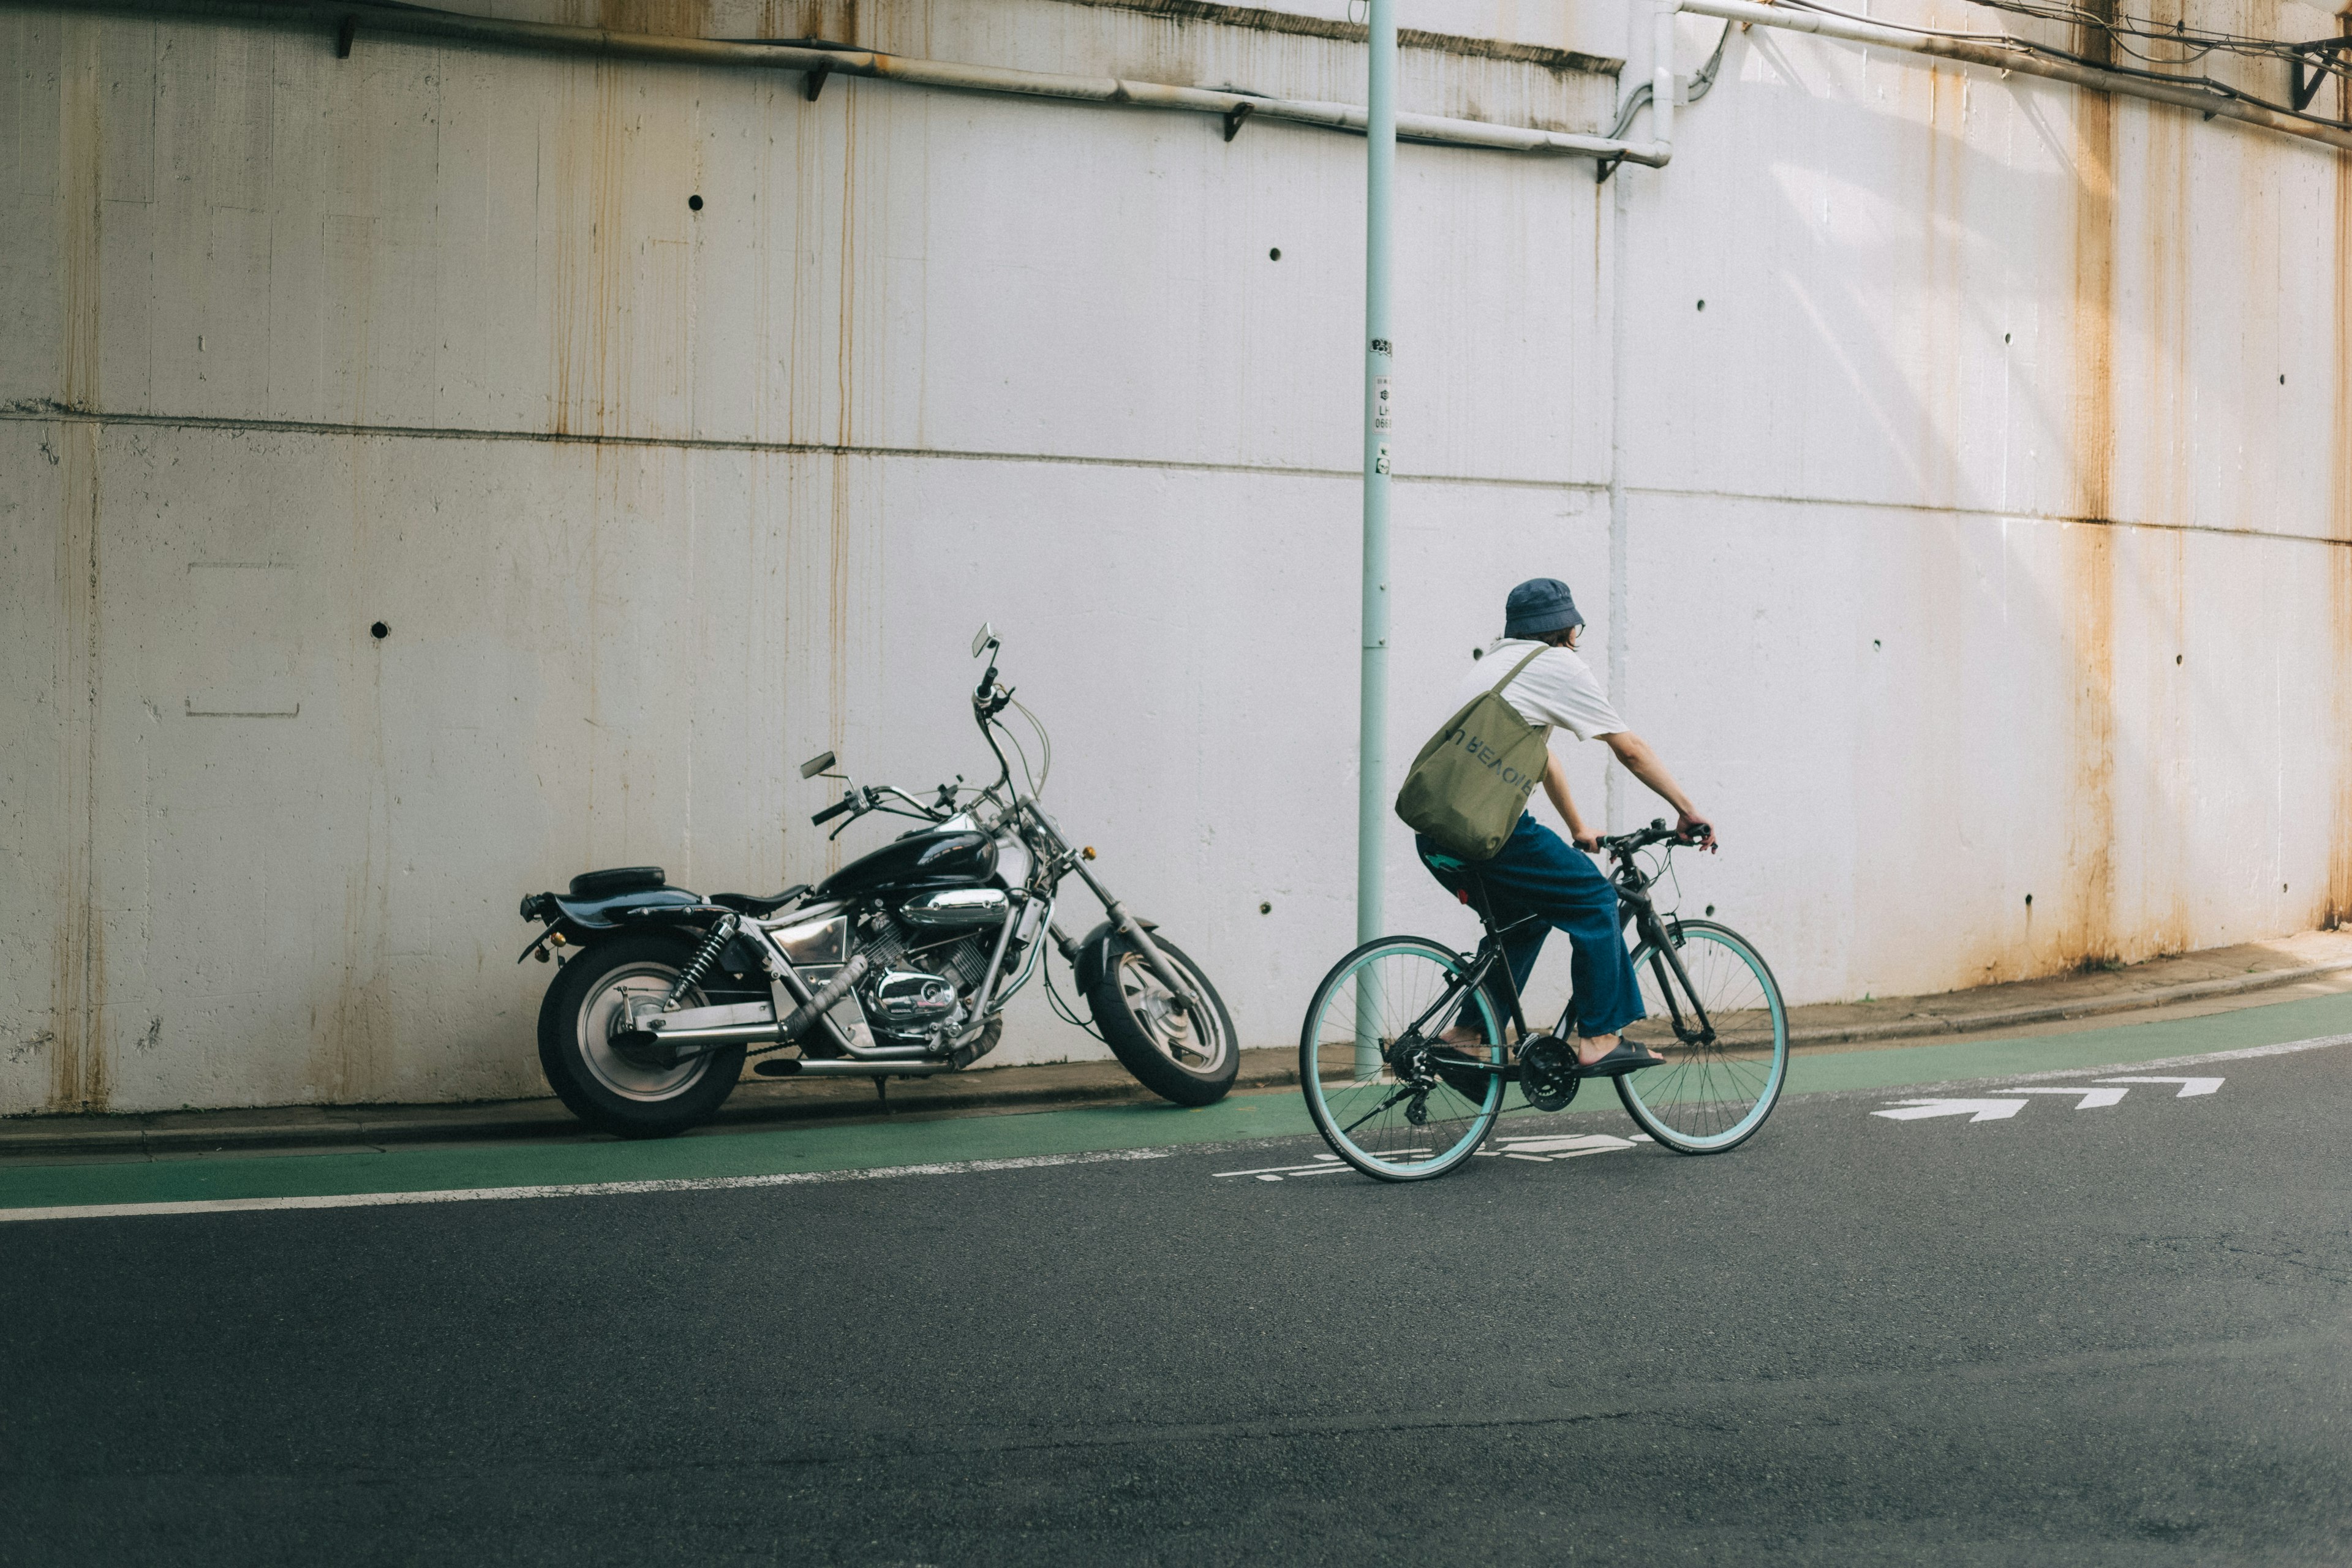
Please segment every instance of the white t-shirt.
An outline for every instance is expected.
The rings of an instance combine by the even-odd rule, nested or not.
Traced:
[[[1505,700],[1530,723],[1554,725],[1585,740],[1627,730],[1583,658],[1572,649],[1554,647],[1538,656],[1502,689]],[[1454,700],[1457,710],[1491,688],[1538,645],[1530,640],[1504,638],[1495,643],[1464,677]]]

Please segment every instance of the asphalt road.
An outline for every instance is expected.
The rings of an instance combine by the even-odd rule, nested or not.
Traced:
[[[2132,1072],[2222,1078],[2213,1093],[2142,1083],[2106,1107],[2042,1093],[2000,1120],[1883,1118],[1899,1100],[1993,1092],[1893,1089],[1790,1100],[1749,1145],[1711,1160],[1611,1142],[1482,1159],[1441,1182],[1395,1187],[1316,1170],[1314,1140],[1013,1170],[599,1197],[66,1220],[0,1226],[0,1563],[2321,1563],[2352,1561],[2352,1046]],[[1587,1101],[1565,1116],[1506,1123],[1514,1137],[1624,1135],[1632,1125]]]

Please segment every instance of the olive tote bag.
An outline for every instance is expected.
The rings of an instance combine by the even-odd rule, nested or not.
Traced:
[[[1517,664],[1496,686],[1471,700],[1418,752],[1394,805],[1400,819],[1450,854],[1472,862],[1491,859],[1513,833],[1530,795],[1546,772],[1550,726],[1529,724],[1501,695],[1502,689],[1547,648],[1539,647]]]

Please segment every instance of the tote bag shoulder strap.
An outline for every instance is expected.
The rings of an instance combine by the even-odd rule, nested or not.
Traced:
[[[1490,694],[1498,694],[1530,664],[1544,652],[1550,651],[1549,646],[1538,646],[1508,672],[1490,689]]]

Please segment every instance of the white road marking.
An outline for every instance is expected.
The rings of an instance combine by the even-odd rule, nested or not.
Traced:
[[[204,1200],[0,1209],[0,1223],[10,1222],[376,1206],[723,1190],[968,1173],[1170,1158],[1180,1150],[1164,1148],[1098,1152],[810,1173],[535,1186]]]
[[[1308,1173],[1342,1168],[1336,1154],[1328,1153],[1316,1156],[1317,1163],[1312,1164],[1259,1168],[1213,1173],[1212,1177],[1251,1176],[1276,1179],[1287,1174]]]
[[[1572,1133],[1565,1138],[1505,1138],[1502,1145],[1517,1154],[1561,1154],[1573,1149],[1580,1154],[1602,1154],[1607,1152],[1633,1146],[1624,1138],[1613,1138],[1608,1133]]]
[[[2040,1086],[2010,1088],[2000,1092],[2006,1094],[2075,1095],[2080,1097],[2076,1110],[2109,1107],[2119,1103],[2129,1091],[2122,1088],[2071,1088]]]
[[[1905,1121],[1960,1115],[1968,1116],[1972,1123],[2014,1117],[2029,1102],[2021,1099],[1927,1099],[1892,1102],[1901,1108],[1877,1110],[1871,1113],[1874,1116]]]
[[[2181,1077],[2116,1077],[2100,1079],[2102,1083],[2154,1085],[2173,1084],[2180,1086],[2174,1099],[2215,1094],[2226,1079],[2220,1078]]]

